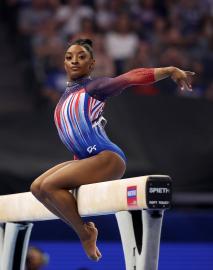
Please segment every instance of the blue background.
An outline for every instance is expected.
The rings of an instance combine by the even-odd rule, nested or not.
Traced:
[[[48,267],[43,269],[56,270],[80,270],[81,267],[88,267],[88,270],[125,270],[123,252],[118,229],[114,215],[109,215],[104,216],[89,218],[94,221],[99,229],[99,236],[98,245],[104,257],[97,263],[88,260],[77,238],[73,232],[69,227],[59,220],[55,221],[38,222],[34,224],[31,240],[31,244],[42,249],[45,253],[49,254],[50,259]],[[209,210],[194,210],[190,209],[180,210],[173,210],[165,211],[162,230],[159,263],[159,270],[213,270],[213,212]]]
[[[31,243],[34,244],[47,252],[50,256],[50,262],[48,266],[43,269],[56,270],[77,270],[82,267],[86,267],[90,270],[124,270],[125,268],[122,247],[119,242],[102,242],[98,245],[102,252],[103,258],[98,263],[89,261],[86,257],[79,243],[77,242],[44,242],[40,241]],[[168,243],[162,242],[161,244],[159,264],[159,270],[209,270],[213,269],[213,244],[209,243]]]

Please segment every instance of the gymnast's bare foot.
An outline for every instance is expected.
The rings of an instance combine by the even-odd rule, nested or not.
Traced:
[[[99,250],[96,245],[97,235],[98,237],[98,231],[93,222],[89,222],[84,224],[85,228],[85,229],[87,232],[87,238],[82,240],[81,241],[81,242],[86,253],[89,258],[93,260],[98,261],[102,256]]]

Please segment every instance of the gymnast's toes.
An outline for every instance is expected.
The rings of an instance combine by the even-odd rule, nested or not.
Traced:
[[[102,255],[97,246],[96,249],[96,253],[99,259],[103,256]]]
[[[99,250],[96,246],[96,242],[98,234],[98,232],[97,228],[96,228],[94,223],[90,222],[89,222],[85,224],[85,228],[88,234],[88,238],[84,240],[82,240],[82,244],[84,249],[86,253],[89,258],[95,261],[98,261],[102,256]]]

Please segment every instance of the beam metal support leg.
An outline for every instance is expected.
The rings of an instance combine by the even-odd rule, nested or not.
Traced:
[[[26,224],[10,223],[6,223],[5,229],[4,232],[3,243],[1,253],[0,270],[10,270],[17,269],[24,270],[25,268],[25,264],[28,246],[31,232],[33,225],[32,223]]]
[[[0,223],[0,263],[1,261],[1,256],[3,249],[4,234],[4,224],[2,223]]]
[[[26,260],[28,248],[30,239],[31,233],[33,227],[33,223],[30,223],[24,226],[26,227],[24,228],[25,232],[25,236],[24,236],[22,249],[20,261],[20,270],[25,270]]]
[[[164,210],[143,210],[139,212],[142,220],[133,220],[137,217],[128,212],[129,211],[124,211],[116,213],[116,217],[118,224],[120,232],[121,238],[124,254],[125,260],[126,270],[157,270],[158,268],[159,251],[160,243],[161,230]],[[138,234],[138,229],[142,230],[142,234]],[[137,239],[138,235],[143,239]]]
[[[124,254],[126,270],[136,270],[136,249],[137,249],[134,232],[133,226],[133,222],[131,213],[128,211],[122,211],[115,214],[117,221],[120,233],[123,250]]]
[[[157,270],[158,268],[159,255],[160,245],[161,232],[163,217],[164,211],[156,210],[144,210],[142,211],[143,231],[143,236],[142,251],[141,256],[138,257],[138,269],[149,270]]]

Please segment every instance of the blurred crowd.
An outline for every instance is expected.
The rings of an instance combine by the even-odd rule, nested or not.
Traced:
[[[36,86],[40,96],[54,104],[64,90],[66,79],[63,66],[64,52],[69,42],[78,38],[89,38],[93,40],[96,62],[96,67],[92,76],[114,76],[134,68],[143,67],[176,66],[186,70],[193,70],[196,74],[192,82],[194,93],[182,92],[177,89],[175,84],[158,84],[146,87],[134,87],[134,92],[138,94],[148,94],[167,93],[206,98],[213,101],[213,81],[211,73],[213,66],[213,0],[158,0],[85,0],[5,0],[5,13],[9,21],[11,31],[17,43],[23,61],[25,60],[31,71],[31,76],[26,76],[30,82],[33,81]]]
[[[26,259],[26,265],[25,270],[34,270],[49,269],[48,267],[50,259],[50,255],[39,248],[35,246],[29,246]],[[85,267],[81,267],[77,269],[75,270],[90,270],[89,268]]]
[[[39,248],[34,246],[30,246],[27,253],[26,261],[26,265],[25,270],[38,270],[43,269],[43,267],[47,266],[49,262],[49,255],[45,253]]]

